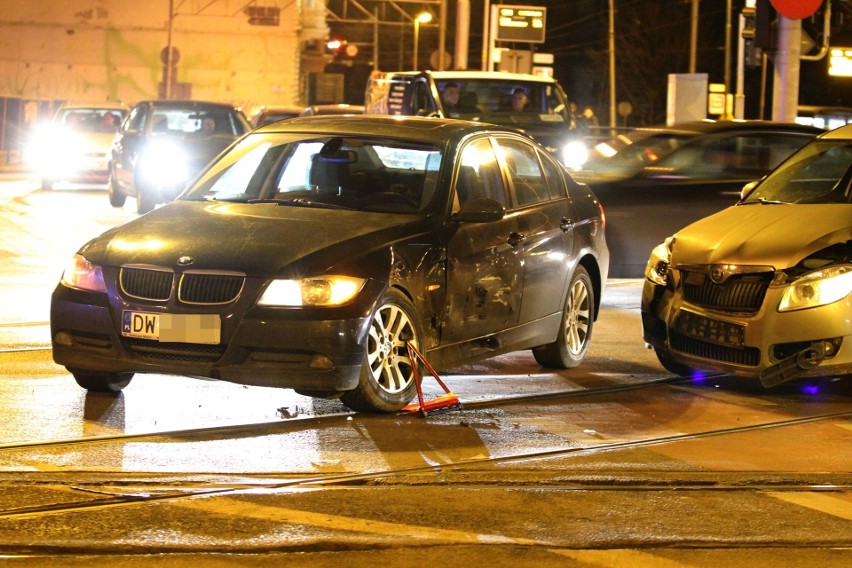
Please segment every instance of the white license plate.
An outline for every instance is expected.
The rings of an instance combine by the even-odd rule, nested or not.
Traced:
[[[123,311],[122,336],[168,342],[211,344],[219,344],[221,336],[221,324],[219,314],[174,314],[133,311]]]

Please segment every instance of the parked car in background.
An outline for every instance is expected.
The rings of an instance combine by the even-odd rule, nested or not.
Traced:
[[[611,253],[611,277],[641,278],[650,252],[657,244],[680,228],[737,202],[743,185],[764,176],[791,154],[823,131],[809,126],[758,121],[703,121],[666,127],[640,128],[609,143],[598,144],[588,162],[572,174],[575,179],[589,185],[601,201],[607,214],[607,238]]]
[[[305,107],[299,115],[300,116],[329,115],[337,115],[360,114],[364,113],[364,105],[353,105],[341,103],[342,104],[334,104],[314,105]]]
[[[399,410],[413,398],[416,389],[408,344],[415,346],[436,370],[521,349],[531,349],[538,363],[551,368],[574,367],[586,356],[607,275],[608,259],[601,208],[587,186],[576,184],[548,153],[522,133],[490,125],[440,119],[349,116],[293,118],[255,130],[222,155],[175,201],[92,240],[79,250],[53,294],[51,316],[54,361],[68,368],[82,388],[116,393],[129,383],[134,373],[169,373],[289,389],[314,397],[338,397],[353,410],[387,412]]]
[[[110,204],[122,208],[128,196],[135,198],[138,213],[148,213],[159,203],[171,201],[185,188],[186,184],[214,158],[237,139],[250,130],[250,125],[242,113],[231,105],[210,102],[157,100],[140,102],[131,109],[130,114],[115,138],[111,151],[108,191]]]
[[[849,376],[852,372],[852,124],[824,134],[800,150],[762,181],[744,191],[742,202],[686,227],[655,248],[647,265],[641,307],[644,337],[668,371],[687,376],[712,371],[759,379],[768,387],[804,376]]]
[[[366,113],[373,114],[435,116],[485,122],[518,128],[539,141],[564,164],[568,166],[584,162],[587,151],[581,137],[586,133],[577,124],[567,97],[560,84],[552,77],[540,75],[476,71],[406,71],[400,72],[377,73],[369,80],[365,96]]]
[[[273,107],[262,106],[253,113],[250,121],[253,128],[257,128],[280,120],[284,120],[298,116],[304,111],[304,107],[300,106],[271,106]]]
[[[51,122],[40,127],[33,133],[27,148],[27,161],[40,178],[43,190],[51,190],[56,183],[69,182],[92,184],[106,184],[108,177],[108,166],[110,149],[116,133],[128,110],[122,103],[86,103],[75,102],[62,104]]]

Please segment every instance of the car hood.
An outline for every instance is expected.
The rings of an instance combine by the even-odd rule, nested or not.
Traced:
[[[792,266],[811,254],[836,243],[852,240],[852,205],[752,204],[731,207],[688,226],[677,233],[672,255],[672,264],[733,264],[770,266],[780,269]]]
[[[141,264],[175,268],[179,257],[193,257],[192,269],[232,270],[258,276],[276,276],[287,270],[324,270],[337,263],[354,260],[405,235],[412,234],[424,221],[423,217],[264,204],[248,204],[184,201],[176,201],[122,226],[117,227],[90,241],[80,252],[93,263],[106,266]],[[321,251],[325,254],[312,260],[311,256]],[[301,260],[298,269],[293,265]]]

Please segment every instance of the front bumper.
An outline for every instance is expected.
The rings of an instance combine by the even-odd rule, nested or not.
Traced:
[[[852,299],[848,297],[835,303],[815,308],[782,313],[777,310],[784,288],[780,286],[769,287],[759,309],[753,313],[739,313],[706,308],[686,300],[679,279],[675,278],[666,288],[646,279],[643,290],[641,308],[644,340],[647,344],[664,353],[674,361],[695,369],[717,371],[736,376],[753,378],[823,341],[830,342],[831,349],[817,366],[797,372],[798,377],[852,375]]]
[[[170,374],[210,378],[242,384],[321,391],[339,391],[356,388],[364,358],[372,306],[364,303],[331,310],[299,310],[275,308],[259,308],[240,300],[230,306],[186,306],[182,313],[219,313],[222,338],[220,344],[164,343],[153,340],[128,338],[121,335],[121,312],[126,309],[156,311],[154,307],[130,303],[113,296],[70,289],[60,284],[53,293],[51,308],[51,332],[54,361],[73,371],[116,373],[120,372]]]

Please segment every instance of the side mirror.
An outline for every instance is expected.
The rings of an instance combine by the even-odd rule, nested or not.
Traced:
[[[746,198],[762,180],[763,178],[750,182],[743,187],[740,193],[740,199],[742,200]]]
[[[503,205],[495,200],[488,198],[477,198],[462,204],[459,211],[454,215],[454,219],[462,222],[479,223],[492,222],[497,221],[503,218],[505,214],[505,209]]]

